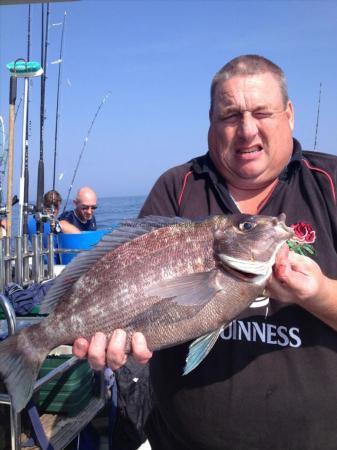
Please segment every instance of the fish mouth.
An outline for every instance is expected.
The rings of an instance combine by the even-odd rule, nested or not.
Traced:
[[[269,277],[273,263],[272,261],[263,262],[249,261],[242,260],[226,255],[221,254],[219,256],[221,263],[222,268],[236,278],[246,282],[259,284],[265,281],[265,279]]]
[[[243,281],[260,285],[264,284],[270,276],[272,272],[272,266],[274,265],[276,256],[277,253],[285,241],[281,241],[276,247],[273,253],[270,258],[266,261],[258,261],[244,260],[227,255],[223,254],[219,254],[219,259],[220,259],[222,268],[233,276]]]

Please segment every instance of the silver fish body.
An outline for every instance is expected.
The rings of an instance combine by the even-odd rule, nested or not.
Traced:
[[[110,336],[114,329],[121,328],[127,330],[129,341],[134,331],[143,331],[150,349],[157,350],[198,338],[193,354],[189,355],[187,373],[199,364],[210,350],[222,328],[253,302],[263,291],[270,274],[277,250],[293,233],[284,223],[284,217],[276,218],[262,216],[230,215],[226,216],[216,216],[197,222],[152,217],[131,221],[108,235],[92,250],[77,257],[56,280],[42,304],[41,312],[52,311],[41,323],[27,328],[0,344],[0,372],[12,397],[13,407],[20,411],[28,401],[41,364],[49,352],[58,345],[71,343],[80,336],[90,339],[95,332],[100,331]],[[208,348],[200,353],[200,347],[206,343]]]

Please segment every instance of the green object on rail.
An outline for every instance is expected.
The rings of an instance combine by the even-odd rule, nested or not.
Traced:
[[[31,311],[26,314],[18,315],[15,316],[18,318],[23,317],[27,317],[34,316],[32,317],[40,316],[40,313],[39,315],[40,305],[35,305],[32,309]],[[6,317],[4,312],[1,306],[0,307],[0,320],[4,320]],[[41,316],[45,316],[46,315],[41,315]]]
[[[40,63],[35,61],[16,60],[9,63],[6,66],[9,70],[13,76],[20,77],[25,77],[38,76],[42,74],[43,70]]]

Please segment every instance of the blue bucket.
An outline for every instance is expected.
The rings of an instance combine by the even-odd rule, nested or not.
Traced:
[[[105,234],[110,233],[113,229],[101,229],[94,231],[83,231],[77,234],[72,234],[60,233],[57,235],[58,241],[58,249],[71,249],[88,250],[95,246],[101,239]],[[65,265],[69,263],[78,253],[60,253],[60,258],[61,264]]]

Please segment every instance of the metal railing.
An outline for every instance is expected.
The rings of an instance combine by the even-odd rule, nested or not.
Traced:
[[[5,285],[11,282],[15,282],[21,286],[25,286],[33,282],[40,282],[54,277],[54,258],[55,252],[53,238],[52,234],[47,235],[48,248],[44,248],[43,243],[43,234],[32,235],[31,244],[28,240],[28,235],[18,236],[14,238],[4,237],[0,239],[0,292],[3,292]]]
[[[47,240],[47,248],[43,244],[43,234],[32,235],[30,243],[28,239],[28,235],[18,236],[12,238],[6,237],[0,238],[0,293],[4,292],[4,288],[8,283],[13,282],[25,287],[33,282],[37,283],[54,278],[55,274],[55,254],[72,254],[82,252],[84,249],[63,249],[54,247],[54,234],[46,234]]]

